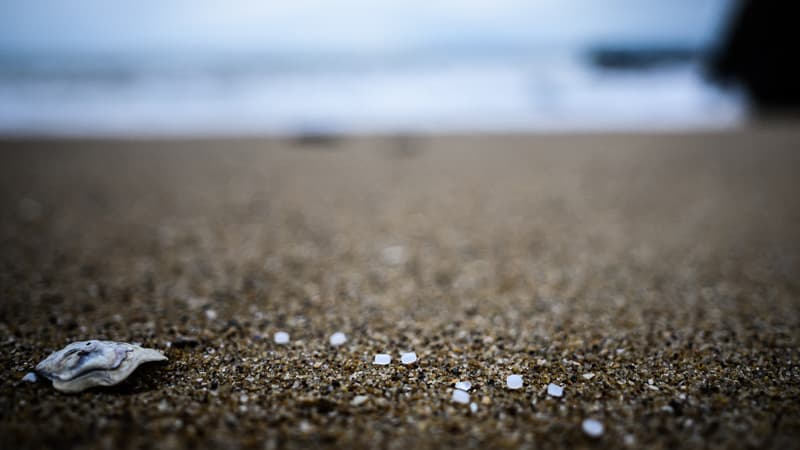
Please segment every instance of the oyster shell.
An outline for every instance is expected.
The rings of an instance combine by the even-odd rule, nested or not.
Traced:
[[[79,392],[94,386],[110,386],[115,385],[123,381],[140,365],[147,362],[162,361],[167,359],[160,351],[141,347],[133,344],[111,341],[90,340],[71,343],[62,349],[51,354],[36,366],[36,372],[52,380],[54,388],[62,392],[73,393]]]

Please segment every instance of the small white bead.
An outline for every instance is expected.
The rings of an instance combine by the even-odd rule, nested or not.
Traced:
[[[602,423],[597,420],[593,419],[585,419],[582,423],[582,428],[584,432],[589,436],[595,438],[602,436],[604,432],[604,427]]]
[[[552,383],[550,383],[547,387],[547,394],[553,397],[562,397],[563,395],[563,387],[560,386]]]
[[[35,373],[33,372],[28,372],[22,379],[22,381],[33,383],[37,382],[37,377]]]
[[[417,361],[417,356],[415,352],[408,352],[406,353],[402,353],[401,356],[401,363],[404,364],[411,364]]]
[[[406,252],[404,247],[399,245],[386,247],[382,250],[381,255],[383,260],[386,265],[397,266],[403,264],[406,260]]]
[[[382,365],[386,365],[390,364],[391,360],[391,356],[387,354],[376,354],[374,357],[373,364]]]
[[[346,343],[347,339],[346,335],[344,333],[340,332],[336,332],[331,335],[329,339],[330,345],[335,346],[340,346]]]
[[[289,343],[290,341],[290,337],[288,333],[287,332],[279,331],[274,334],[274,342],[277,344],[284,345]]]
[[[358,406],[368,401],[370,397],[363,395],[359,395],[355,397],[354,397],[352,401],[351,400],[351,405],[356,406]]]
[[[468,393],[457,389],[453,391],[452,397],[452,401],[458,403],[462,404],[466,404],[470,403],[470,397]]]
[[[469,391],[471,388],[471,382],[467,381],[460,381],[455,384],[455,388],[458,389],[465,391]]]
[[[511,389],[520,389],[523,385],[523,381],[522,376],[517,374],[512,374],[514,375],[509,375],[507,378],[507,387]]]

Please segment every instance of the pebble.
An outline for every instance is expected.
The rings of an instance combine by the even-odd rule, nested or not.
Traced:
[[[553,397],[562,397],[563,395],[563,387],[560,386],[552,383],[550,383],[547,387],[547,394]]]
[[[590,380],[594,378],[595,374],[590,372],[582,375],[582,378],[586,380]]]
[[[37,377],[35,373],[33,372],[28,372],[22,379],[22,381],[33,383],[37,382]]]
[[[465,391],[469,391],[471,388],[471,382],[467,381],[460,381],[455,384],[455,388],[461,390]]]
[[[507,387],[511,389],[520,389],[523,385],[523,380],[521,375],[514,374],[508,376],[506,382],[507,380]]]
[[[347,339],[346,335],[344,333],[340,332],[336,332],[331,335],[329,339],[330,345],[335,346],[340,346],[346,343]]]
[[[376,354],[374,357],[373,364],[382,365],[386,365],[390,364],[391,360],[391,356],[387,354]]]
[[[584,432],[590,437],[597,438],[601,436],[604,432],[604,427],[602,423],[597,420],[593,419],[585,419],[582,423],[582,428]]]
[[[470,403],[470,410],[473,414],[477,412],[478,411],[478,407],[476,403],[475,402],[471,402],[473,403]]]
[[[456,388],[453,392],[452,397],[452,401],[457,403],[464,404],[469,404],[470,402],[470,397],[468,393],[464,391],[457,389]]]
[[[354,397],[352,401],[351,400],[351,405],[356,406],[358,406],[368,401],[369,397],[365,395],[359,395],[355,397]]]
[[[415,352],[408,352],[406,353],[402,353],[401,356],[401,363],[404,364],[411,364],[417,361],[417,356]]]
[[[208,320],[215,320],[218,316],[217,312],[215,310],[211,309],[207,309],[206,311],[205,309],[205,315]]]
[[[288,333],[283,331],[279,331],[274,334],[274,342],[277,344],[284,345],[289,343],[290,341],[290,337]]]

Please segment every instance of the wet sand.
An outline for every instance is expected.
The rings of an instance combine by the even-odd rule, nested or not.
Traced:
[[[800,126],[757,127],[737,132],[676,135],[467,136],[149,141],[0,141],[0,440],[3,448],[459,448],[791,448],[800,441]],[[44,382],[32,384],[20,380],[38,361],[69,342],[91,338],[124,340],[164,350],[170,361],[143,367],[121,386],[65,396]],[[477,412],[450,400],[454,381],[470,380]],[[586,417],[603,422],[604,436],[593,440],[580,430]],[[345,331],[349,342],[335,349],[327,343],[332,332]],[[398,353],[412,349],[420,358],[414,365],[401,365]],[[506,389],[506,375],[523,374],[523,389]],[[289,345],[275,345],[271,335],[280,329],[291,334]],[[374,353],[392,353],[390,366],[372,365]],[[564,386],[564,398],[547,397],[546,384]]]

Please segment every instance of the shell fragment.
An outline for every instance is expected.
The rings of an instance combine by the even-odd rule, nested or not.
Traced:
[[[160,351],[141,347],[133,344],[111,341],[90,340],[71,343],[62,349],[51,354],[36,366],[36,372],[52,381],[54,388],[62,392],[71,393],[76,393],[95,386],[110,386],[118,384],[127,378],[139,365],[149,362],[163,361],[167,359]]]

